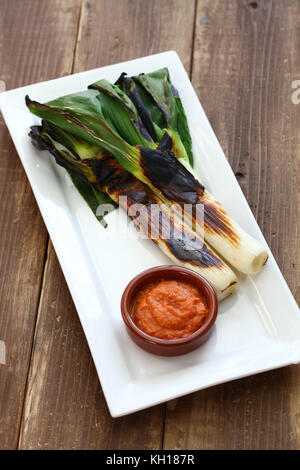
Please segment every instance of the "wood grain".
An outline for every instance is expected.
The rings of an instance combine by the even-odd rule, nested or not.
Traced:
[[[191,70],[194,87],[259,224],[292,291],[299,301],[299,281],[298,204],[300,135],[298,131],[300,106],[291,103],[292,81],[300,78],[298,62],[300,44],[299,37],[300,5],[298,0],[214,0],[198,0],[194,44],[193,35],[195,1],[190,0],[146,1],[138,0],[50,0],[2,0],[0,14],[0,37],[1,79],[10,88],[132,58],[169,49],[177,50],[187,70]],[[13,448],[18,444],[21,417],[19,448],[26,449],[143,449],[191,449],[298,449],[300,444],[300,389],[299,366],[291,366],[218,386],[169,402],[166,411],[163,405],[119,419],[112,419],[108,412],[86,341],[51,243],[48,247],[44,276],[43,272],[47,235],[27,181],[4,124],[0,120],[0,186],[1,196],[0,225],[0,339],[5,340],[7,348],[7,366],[0,365],[0,448]],[[27,371],[32,352],[32,360],[27,384]]]
[[[0,365],[0,449],[14,448],[17,443],[34,330],[41,285],[46,246],[48,237],[25,174],[3,121],[1,117],[0,124],[0,226],[1,230],[0,247],[0,339],[6,343],[6,365]],[[57,1],[37,2],[33,0],[2,0],[0,11],[0,44],[1,78],[9,89],[41,80],[50,79],[67,73],[72,63],[72,48],[74,44],[79,10],[77,2],[67,0]]]
[[[84,335],[51,244],[50,243],[46,267],[33,351],[19,445],[20,449],[154,449],[161,448],[163,436],[164,416],[164,404],[123,418],[115,419],[110,418]],[[74,64],[74,72],[109,64],[170,49],[176,49],[188,70],[190,69],[194,19],[194,2],[189,0],[189,8],[183,9],[181,0],[157,1],[106,0],[96,1],[89,0],[83,3]],[[180,29],[185,34],[177,34]]]
[[[155,446],[161,439],[160,417],[163,409],[159,406],[151,415],[147,411],[119,420],[114,420],[110,417],[89,350],[75,309],[61,271],[52,244],[49,247],[38,319],[31,367],[22,426],[20,448],[37,449],[80,449],[84,448],[97,449],[101,443],[101,448],[114,448],[114,446],[129,448],[138,448]]]
[[[75,59],[75,71],[87,70],[91,68],[108,65],[172,49],[176,50],[188,72],[191,64],[195,7],[195,0],[190,0],[183,5],[182,0],[169,0],[165,2],[158,0],[145,1],[141,0],[101,0],[99,1],[84,1],[81,25]]]
[[[299,195],[300,105],[293,104],[291,100],[293,80],[299,79],[300,29],[300,3],[293,0],[276,1],[268,0],[259,0],[252,2],[244,0],[224,1],[199,0],[197,9],[192,81],[217,136],[238,178],[249,204],[294,295],[299,301],[299,236],[297,231],[299,216]],[[291,366],[201,391],[176,401],[166,414],[164,448],[171,449],[300,449],[300,423],[299,366]]]

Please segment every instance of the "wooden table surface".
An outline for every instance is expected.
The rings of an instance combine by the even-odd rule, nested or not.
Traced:
[[[299,299],[299,247],[297,235],[299,183],[300,121],[300,105],[292,102],[293,82],[300,79],[300,0],[0,0],[0,83],[9,89],[167,50],[176,50],[184,64],[207,115],[255,216],[293,294]],[[0,449],[300,449],[300,366],[294,365],[210,388],[125,417],[114,419],[109,414],[85,337],[58,262],[30,187],[4,122],[0,119],[0,339],[6,343],[6,365],[0,365]]]

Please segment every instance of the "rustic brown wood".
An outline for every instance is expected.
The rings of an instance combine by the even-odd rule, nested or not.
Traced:
[[[2,0],[0,12],[0,37],[1,79],[10,88],[78,71],[169,49],[176,49],[188,70],[192,69],[193,84],[216,133],[291,290],[299,301],[299,255],[296,232],[298,214],[296,209],[299,141],[299,106],[291,103],[292,81],[299,79],[299,0],[247,0],[221,1],[198,0],[195,41],[192,45],[194,2],[170,1],[166,2],[137,0],[85,1],[79,16],[80,0],[53,0],[46,2]],[[26,400],[23,412],[19,448],[77,448],[135,449],[148,448],[185,449],[261,449],[300,448],[299,366],[291,366],[215,387],[169,402],[164,425],[164,404],[114,421],[109,415],[81,327],[51,244],[48,249],[41,297],[39,301],[47,235],[25,176],[4,124],[0,121],[1,162],[0,167],[1,208],[0,215],[0,299],[1,304],[0,339],[5,340],[7,348],[7,366],[0,366],[0,448],[11,448],[17,445],[25,388]],[[26,381],[38,303],[39,307],[31,366],[27,388]],[[189,62],[193,45],[194,61]],[[80,33],[75,41],[78,25]]]
[[[112,64],[168,50],[176,50],[187,70],[190,70],[192,48],[195,6],[194,0],[189,0],[185,6],[181,0],[170,0],[166,2],[158,0],[147,1],[141,0],[101,0],[99,1],[85,1],[84,3],[81,26],[75,60],[75,70],[79,71]]]
[[[192,81],[218,138],[237,176],[252,210],[293,293],[299,299],[299,260],[297,196],[299,192],[300,105],[293,104],[291,100],[293,80],[299,79],[298,59],[300,52],[300,3],[293,0],[276,1],[268,0],[259,0],[252,2],[246,0],[222,1],[198,0]],[[291,366],[208,389],[177,400],[167,412],[166,417],[164,447],[168,449],[299,449],[300,443],[299,414],[300,410],[299,379],[300,366]]]
[[[63,449],[67,448],[86,449],[155,449],[161,447],[163,435],[164,413],[164,404],[120,419],[112,419],[109,415],[92,360],[75,310],[60,270],[52,245],[50,245],[47,260],[26,397],[19,447],[23,449]],[[89,0],[83,4],[74,65],[74,72],[175,48],[189,71],[191,61],[195,3],[190,0],[188,8],[182,8],[181,0],[157,1],[104,0],[96,1]]]
[[[0,124],[0,199],[1,203],[0,214],[0,338],[6,345],[6,365],[0,365],[0,449],[15,448],[18,437],[25,389],[41,285],[46,246],[48,237],[25,174],[5,125],[1,117]],[[0,11],[0,80],[4,81],[8,89],[66,74],[70,71],[79,10],[77,1],[71,0],[39,2],[32,0],[2,0]]]
[[[87,448],[91,449],[102,448],[131,448],[156,447],[161,440],[161,419],[163,408],[158,406],[151,414],[147,411],[114,421],[110,416],[81,326],[53,248],[50,243],[44,278],[44,282],[39,312],[28,388],[22,425],[20,448],[30,449],[78,449]]]

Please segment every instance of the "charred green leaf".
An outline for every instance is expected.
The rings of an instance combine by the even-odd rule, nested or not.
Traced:
[[[121,137],[127,141],[131,145],[141,145],[154,146],[153,140],[138,113],[132,101],[118,86],[110,84],[107,80],[100,80],[89,86],[89,89],[94,89],[99,91],[98,98],[105,109],[111,120]]]
[[[58,141],[61,136],[60,130],[54,126],[50,126],[48,122],[44,122],[42,126],[32,126],[29,134],[35,147],[41,150],[48,150],[54,156],[56,163],[65,168],[68,172],[75,186],[102,225],[106,228],[107,224],[103,215],[99,215],[97,210],[99,206],[104,204],[112,209],[117,205],[105,192],[95,189],[95,184],[90,183],[89,179],[95,181],[88,165],[79,161],[78,155],[72,153]],[[64,135],[66,142],[72,142],[73,147],[82,148],[82,143],[72,135]],[[47,133],[51,129],[51,135]],[[88,142],[85,147],[88,147]],[[92,146],[92,151],[94,150]],[[98,153],[99,156],[99,148]]]
[[[187,118],[178,92],[171,82],[168,69],[164,68],[147,74],[141,74],[131,78],[136,85],[134,93],[138,98],[131,98],[135,103],[141,100],[151,116],[152,121],[161,128],[171,128],[177,133],[184,147],[188,157],[190,165],[193,166],[193,162],[192,141],[189,129]],[[126,76],[119,79],[124,82],[126,90]],[[130,89],[134,89],[132,83]]]

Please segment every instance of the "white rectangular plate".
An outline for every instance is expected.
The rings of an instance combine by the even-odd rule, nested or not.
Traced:
[[[221,303],[214,332],[207,343],[197,350],[184,356],[168,358],[151,355],[137,347],[128,336],[121,318],[120,301],[123,290],[132,277],[147,268],[170,262],[150,240],[136,240],[131,226],[129,239],[117,235],[119,227],[126,231],[129,220],[122,211],[117,210],[106,217],[109,225],[106,230],[101,226],[75,188],[64,169],[57,166],[50,155],[36,151],[28,137],[28,128],[39,120],[29,113],[23,100],[26,94],[36,101],[45,102],[60,96],[84,90],[91,83],[101,78],[114,82],[123,71],[133,75],[168,66],[172,81],[180,93],[192,133],[195,158],[195,168],[205,186],[223,204],[242,227],[266,246],[265,241],[223,152],[205,115],[182,64],[175,52],[171,51],[5,92],[0,95],[1,110],[28,177],[57,254],[87,338],[111,415],[117,417],[217,384],[300,361],[300,317],[298,308],[272,255],[260,274],[254,277],[241,277],[238,293]]]

